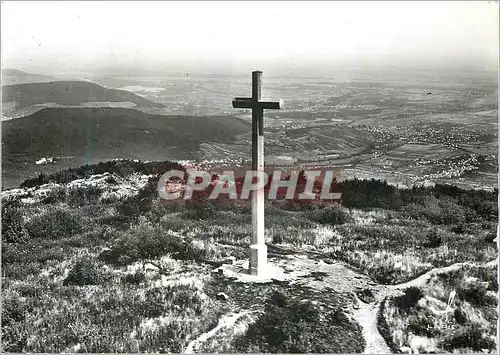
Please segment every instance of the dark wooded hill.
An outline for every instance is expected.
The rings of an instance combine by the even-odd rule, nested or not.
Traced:
[[[3,182],[11,187],[13,182],[19,183],[44,167],[58,170],[87,163],[118,158],[129,158],[145,160],[178,159],[193,159],[202,142],[233,142],[237,135],[250,131],[249,123],[232,116],[173,116],[153,115],[132,109],[116,108],[45,108],[29,116],[2,122],[2,138]],[[35,161],[43,157],[56,157],[57,163],[45,166],[35,165]]]

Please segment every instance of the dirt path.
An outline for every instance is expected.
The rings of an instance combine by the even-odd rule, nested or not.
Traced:
[[[489,262],[483,263],[478,264],[473,262],[467,262],[457,263],[444,267],[436,268],[432,269],[420,276],[414,279],[407,282],[395,285],[391,285],[390,288],[395,289],[405,289],[413,286],[418,287],[422,286],[430,280],[434,276],[441,273],[447,273],[455,271],[463,267],[468,266],[474,267],[483,266],[489,267],[493,266],[498,265],[498,258]]]
[[[377,318],[380,307],[380,301],[368,304],[364,303],[358,299],[357,300],[360,309],[355,310],[353,317],[362,328],[362,331],[366,344],[363,354],[390,354],[391,352],[385,341],[378,330],[377,323]]]

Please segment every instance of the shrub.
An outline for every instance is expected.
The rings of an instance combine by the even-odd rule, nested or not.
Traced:
[[[53,189],[48,192],[47,195],[40,201],[44,204],[52,204],[60,202],[64,202],[66,198],[66,190],[64,187],[60,186]]]
[[[488,232],[484,237],[484,241],[487,243],[492,243],[496,244],[495,241],[495,240],[497,237],[497,233],[495,232]]]
[[[69,272],[63,283],[64,286],[69,285],[76,285],[80,286],[89,285],[98,285],[103,283],[110,277],[103,271],[102,264],[95,260],[89,256],[85,256],[78,260],[73,266]]]
[[[57,209],[55,210],[50,210],[30,219],[27,224],[27,229],[31,237],[36,238],[60,239],[73,236],[83,230],[83,225],[81,219],[73,215],[69,211],[62,209]]]
[[[211,261],[218,260],[222,257],[223,251],[220,246],[217,246],[214,242],[214,240],[210,238],[210,239],[197,240],[193,240],[189,243],[186,243],[186,247],[182,249],[183,253],[180,256],[184,259],[194,260],[199,261]]]
[[[433,196],[422,196],[420,203],[410,203],[402,207],[403,214],[409,218],[420,220],[421,219],[425,219],[434,224],[458,225],[466,222],[466,210],[448,198],[446,199],[440,200]],[[468,211],[469,213],[474,211]]]
[[[454,310],[454,317],[457,323],[460,324],[465,324],[468,322],[468,318],[466,313],[459,307]]]
[[[434,229],[432,229],[427,233],[425,242],[424,243],[424,247],[431,248],[435,248],[440,247],[443,243],[442,238],[439,234],[439,232]]]
[[[497,302],[495,296],[490,296],[487,292],[488,287],[479,282],[472,282],[465,284],[461,284],[457,289],[457,294],[461,299],[465,300],[470,303],[477,306],[482,306],[495,305]]]
[[[419,336],[434,337],[440,334],[439,329],[435,327],[434,320],[432,314],[425,312],[418,312],[418,313],[409,317],[409,321],[407,329],[417,335]]]
[[[140,284],[146,281],[146,273],[141,270],[137,270],[136,272],[132,273],[128,273],[122,276],[121,278],[121,282],[127,284]]]
[[[195,191],[192,199],[186,201],[185,206],[188,210],[183,214],[187,218],[197,220],[205,220],[210,218],[214,216],[215,211],[215,207],[212,201],[208,199],[204,192],[199,192],[197,195]]]
[[[99,199],[103,192],[102,188],[94,186],[80,186],[68,190],[67,196],[69,204],[73,206],[80,206],[87,205],[92,203],[96,203]]]
[[[145,303],[144,301],[145,309],[141,309],[142,315],[149,318],[157,317],[163,314],[169,309],[174,309],[188,311],[192,311],[195,315],[199,315],[208,310],[203,307],[207,305],[208,300],[197,288],[191,285],[181,285],[150,288],[145,291]]]
[[[28,231],[24,223],[23,214],[19,208],[15,207],[9,208],[2,208],[2,242],[19,243],[24,243],[28,241],[29,237]]]
[[[347,209],[335,203],[336,204],[329,205],[320,210],[316,211],[311,215],[311,219],[317,222],[324,224],[328,224],[339,225],[344,224],[351,221],[351,217]]]
[[[343,204],[347,207],[352,208],[388,208],[392,206],[398,208],[400,203],[397,200],[401,199],[400,194],[396,193],[397,188],[388,184],[387,182],[373,179],[369,180],[364,180],[354,179],[352,180],[345,180],[341,182],[334,182],[332,191],[341,192]]]
[[[482,280],[488,282],[488,287],[487,289],[491,291],[498,292],[497,272],[496,268],[480,267],[478,267],[475,271],[475,275],[481,279]]]
[[[20,186],[22,188],[29,188],[42,185],[47,183],[49,182],[49,178],[46,174],[42,173],[40,173],[36,178],[28,179],[21,183]]]
[[[153,199],[157,194],[156,187],[156,183],[151,179],[144,188],[140,189],[137,195],[132,196],[126,199],[120,203],[117,207],[118,212],[123,216],[130,218],[134,218],[144,214],[151,211]]]
[[[456,225],[464,223],[466,219],[466,213],[462,207],[453,201],[449,199],[443,199],[445,200],[440,200],[439,205],[440,210],[441,208],[441,220],[444,224],[451,225]],[[470,219],[472,216],[474,211],[468,211],[469,217]]]
[[[423,292],[417,287],[412,286],[406,289],[404,295],[400,296],[394,298],[394,303],[396,307],[405,312],[413,308],[417,305],[419,300],[424,296]]]
[[[117,231],[116,235],[116,239],[112,241],[112,247],[104,252],[98,257],[108,263],[118,265],[126,265],[141,259],[152,259],[170,252],[175,257],[184,257],[187,252],[187,244],[179,235],[172,231],[164,230],[161,226],[155,225],[150,222],[145,218],[141,217],[138,223],[129,230],[124,232]]]
[[[441,345],[445,350],[450,351],[457,349],[469,348],[475,351],[480,351],[483,349],[492,350],[496,348],[495,341],[486,336],[483,336],[483,331],[477,324],[473,324],[468,326],[459,328],[451,332],[442,341]]]

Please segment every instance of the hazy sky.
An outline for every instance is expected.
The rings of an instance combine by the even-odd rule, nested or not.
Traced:
[[[480,69],[496,70],[498,59],[498,3],[484,1],[414,2],[176,2],[16,2],[2,3],[2,60],[4,67],[43,71],[91,70],[105,66],[134,66],[151,69],[180,68],[187,71],[202,68],[231,68],[264,67],[360,65],[373,66],[443,66],[459,67],[463,65]]]

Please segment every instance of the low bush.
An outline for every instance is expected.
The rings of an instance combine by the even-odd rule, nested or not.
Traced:
[[[66,199],[66,190],[63,186],[59,186],[47,192],[47,194],[42,198],[41,202],[44,204],[53,204],[61,202],[64,202]]]
[[[186,211],[183,214],[183,216],[189,219],[198,220],[205,220],[213,217],[215,212],[216,208],[213,201],[208,199],[202,191],[198,194],[193,196],[193,199],[187,200],[185,204]]]
[[[109,275],[103,270],[103,265],[98,261],[89,256],[84,256],[75,262],[75,263],[64,280],[63,283],[64,286],[71,285],[76,285],[80,286],[89,285],[98,285],[102,284],[109,279]]]
[[[82,231],[83,229],[83,223],[79,217],[75,216],[65,209],[58,209],[52,210],[52,209],[32,218],[28,221],[26,226],[30,236],[36,238],[60,239],[70,237]]]
[[[484,306],[495,305],[497,302],[496,297],[491,296],[487,293],[488,289],[488,285],[484,285],[479,282],[471,282],[464,284],[460,284],[457,290],[457,295],[462,299],[476,306]]]
[[[150,212],[153,206],[153,199],[157,196],[156,185],[152,179],[144,188],[140,189],[137,194],[126,199],[117,205],[117,209],[120,215],[129,218],[135,218],[146,213]]]
[[[452,331],[442,340],[441,345],[446,351],[452,351],[455,349],[471,349],[478,352],[484,349],[488,350],[492,350],[496,348],[496,344],[494,340],[489,337],[484,335],[484,331],[477,324],[472,324],[465,327],[461,327]]]
[[[23,214],[20,208],[12,207],[13,208],[6,207],[8,208],[2,208],[2,242],[15,243],[24,243],[28,241],[30,237],[27,229],[25,225],[24,220]]]
[[[348,210],[340,205],[335,203],[335,204],[328,205],[323,208],[313,212],[310,215],[311,220],[318,222],[318,223],[336,225],[341,225],[350,222],[352,219],[350,215]]]
[[[479,267],[475,269],[475,275],[485,282],[488,282],[488,288],[487,288],[489,291],[498,292],[498,282],[497,278],[498,276],[496,267]]]
[[[187,244],[177,233],[168,230],[164,230],[161,226],[153,224],[145,218],[141,216],[138,223],[129,230],[124,232],[116,231],[115,239],[111,241],[111,248],[102,252],[99,258],[110,264],[121,265],[126,265],[141,259],[153,259],[170,252],[173,256],[182,257],[186,254]]]
[[[128,273],[124,275],[121,276],[121,282],[125,284],[133,284],[135,285],[140,284],[146,281],[146,276],[145,272],[141,270],[137,270],[136,272],[132,273]]]
[[[104,191],[102,188],[94,186],[82,186],[69,189],[67,193],[67,200],[70,205],[75,206],[81,206],[96,203]]]
[[[421,311],[409,317],[407,330],[413,332],[415,335],[429,337],[434,337],[440,334],[439,328],[435,327],[434,316],[429,312],[425,312]]]
[[[457,307],[454,311],[454,315],[455,321],[459,324],[465,324],[468,322],[468,318],[466,312],[464,311],[459,307]]]
[[[441,236],[439,232],[434,229],[432,229],[427,233],[425,241],[423,244],[424,247],[429,248],[435,248],[440,247],[443,243],[442,237]]]
[[[464,223],[471,219],[475,219],[475,212],[466,208],[464,208],[452,200],[448,198],[441,200],[433,196],[423,196],[420,203],[411,203],[404,206],[402,208],[403,215],[409,218],[418,220],[425,219],[434,224],[459,225]]]
[[[394,298],[394,303],[401,311],[406,312],[413,308],[417,305],[419,300],[424,296],[423,292],[417,287],[412,287],[406,288],[404,295],[400,296]]]

